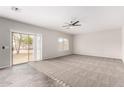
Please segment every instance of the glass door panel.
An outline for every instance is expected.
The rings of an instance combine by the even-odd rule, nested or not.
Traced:
[[[29,54],[29,61],[34,61],[34,54],[33,56],[34,52],[33,49],[34,51],[34,45],[33,47],[34,41],[34,35],[29,35],[28,41],[29,39],[28,43],[29,47],[29,52],[28,50]]]
[[[16,65],[14,64],[19,64],[23,63],[28,62],[28,42],[27,44],[28,35],[20,33],[13,33],[13,64]]]

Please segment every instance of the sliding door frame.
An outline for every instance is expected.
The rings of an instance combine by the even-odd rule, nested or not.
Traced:
[[[25,32],[13,31],[13,30],[10,30],[10,67],[15,65],[19,65],[19,64],[13,64],[13,33],[24,34],[24,35],[28,35],[29,38],[29,35],[35,36],[36,35],[36,33],[30,33],[30,32],[25,33]],[[43,45],[42,45],[42,34],[40,34],[41,35],[41,58],[43,58],[43,55],[42,55],[42,47]],[[29,60],[29,44],[28,44],[28,61],[26,63],[28,63],[28,62],[34,62]],[[25,64],[25,62],[24,63],[20,63],[20,64]],[[39,60],[40,61],[43,59]],[[38,33],[37,33],[38,34]]]

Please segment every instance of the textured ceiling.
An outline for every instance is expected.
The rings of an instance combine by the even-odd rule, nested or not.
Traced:
[[[54,30],[61,31],[72,34],[77,34],[89,32],[106,30],[109,29],[118,29],[122,27],[124,22],[124,7],[110,6],[111,7],[105,6],[106,7],[100,6],[54,6],[56,7],[52,6],[19,6],[20,11],[16,12],[11,10],[11,6],[1,6],[0,9],[0,16],[12,19],[23,22],[32,24],[50,29]],[[75,18],[80,21],[80,22],[82,25],[81,27],[77,27],[68,29],[61,27],[66,23],[70,22],[72,18]]]

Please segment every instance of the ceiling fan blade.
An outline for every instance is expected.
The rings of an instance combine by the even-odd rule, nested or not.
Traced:
[[[76,26],[81,26],[81,24],[75,24],[77,25],[73,25]]]
[[[66,26],[61,26],[64,27],[68,27],[68,25],[64,25]]]
[[[68,26],[66,29],[70,29]]]
[[[70,29],[70,27],[68,26],[62,26],[66,29]]]
[[[78,21],[75,22],[71,25],[75,25],[80,22]]]

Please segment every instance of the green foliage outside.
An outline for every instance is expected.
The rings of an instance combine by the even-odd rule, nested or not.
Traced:
[[[31,45],[33,41],[31,37],[30,36],[26,36],[22,38],[22,42],[25,44],[30,44]]]
[[[14,46],[13,46],[17,53],[18,55],[20,52],[21,47],[24,47],[29,45],[29,49],[30,48],[33,42],[33,38],[32,37],[27,35],[25,36],[21,35],[23,34],[18,34],[14,33],[13,36],[13,40]]]

